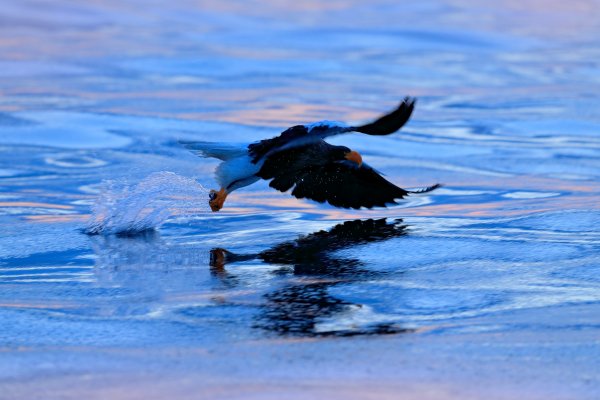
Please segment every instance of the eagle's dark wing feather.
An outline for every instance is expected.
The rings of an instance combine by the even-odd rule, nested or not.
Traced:
[[[260,178],[271,180],[270,186],[280,191],[285,192],[293,187],[292,195],[298,198],[307,198],[321,203],[327,202],[336,207],[351,208],[371,208],[376,206],[384,207],[388,204],[395,204],[395,199],[400,199],[407,195],[407,191],[396,186],[382,177],[372,168],[363,163],[361,167],[351,161],[330,161],[326,155],[330,145],[322,141],[318,143],[290,149],[272,154],[265,161],[261,169],[257,174]]]
[[[259,160],[275,149],[280,148],[293,141],[306,137],[308,130],[304,125],[298,125],[289,128],[276,137],[262,140],[256,143],[253,143],[248,146],[248,152],[252,160],[252,162],[256,164]]]
[[[408,97],[407,96],[396,109],[390,113],[383,116],[371,123],[357,127],[351,129],[355,131],[371,135],[387,135],[398,131],[409,119],[413,111],[416,99]]]
[[[323,164],[327,163],[329,158],[328,153],[333,146],[321,140],[319,142],[307,144],[298,147],[294,147],[270,154],[265,160],[260,170],[256,175],[261,178],[267,180],[272,179],[270,186],[280,191],[284,192],[290,189],[295,184],[299,173],[310,166]]]
[[[354,163],[349,161],[334,162],[319,166],[310,167],[300,173],[291,194],[298,198],[308,198],[320,202],[327,202],[336,207],[349,208],[361,208],[384,207],[389,204],[396,204],[395,200],[403,198],[408,192],[394,185],[365,164],[360,167]]]

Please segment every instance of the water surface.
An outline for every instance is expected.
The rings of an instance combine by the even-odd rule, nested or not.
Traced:
[[[600,278],[600,137],[599,8],[597,1],[471,3],[453,0],[408,4],[393,2],[200,2],[183,0],[167,5],[133,1],[41,2],[25,0],[5,3],[0,17],[0,398],[365,398],[470,398],[591,399],[600,397]],[[413,118],[399,134],[388,137],[343,136],[333,141],[353,148],[400,187],[421,187],[442,181],[444,189],[413,197],[388,210],[341,210],[274,192],[263,182],[234,193],[219,214],[208,213],[204,193],[215,185],[211,174],[216,162],[199,159],[177,145],[176,139],[248,142],[275,135],[290,125],[325,119],[362,123],[394,107],[406,94],[419,98]],[[97,207],[112,213],[115,226],[137,221],[136,228],[153,228],[136,235],[82,234]]]

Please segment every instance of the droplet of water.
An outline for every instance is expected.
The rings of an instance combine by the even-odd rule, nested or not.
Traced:
[[[155,172],[136,184],[132,185],[124,181],[106,180],[102,182],[99,196],[92,207],[92,214],[86,225],[85,232],[89,234],[133,234],[156,229],[171,217],[180,217],[211,212],[208,203],[208,195],[209,191],[193,179],[181,176],[171,172]]]

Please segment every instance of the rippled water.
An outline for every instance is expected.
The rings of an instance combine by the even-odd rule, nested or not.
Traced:
[[[129,398],[135,392],[146,398],[300,398],[363,397],[368,393],[391,399],[401,392],[406,398],[598,398],[599,394],[600,275],[600,94],[600,7],[596,1],[476,3],[454,0],[407,4],[396,2],[199,2],[182,0],[168,5],[106,1],[40,3],[11,0],[0,9],[0,390],[11,398]],[[221,213],[208,213],[206,190],[216,187],[211,174],[216,162],[195,157],[177,144],[177,140],[248,142],[276,135],[290,125],[324,119],[363,123],[394,107],[406,94],[419,98],[413,118],[399,134],[388,137],[343,136],[333,140],[359,151],[366,161],[402,187],[420,187],[441,181],[445,187],[386,210],[341,210],[274,192],[263,182],[233,193]],[[122,231],[144,231],[135,235],[109,234]]]

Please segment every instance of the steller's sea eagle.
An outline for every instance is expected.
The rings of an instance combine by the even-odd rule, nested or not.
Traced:
[[[406,97],[395,110],[370,123],[356,127],[333,121],[322,121],[306,125],[298,125],[289,128],[276,137],[259,141],[248,145],[235,145],[219,143],[179,141],[184,146],[199,156],[216,158],[222,160],[215,173],[221,190],[211,190],[209,202],[212,211],[220,211],[228,194],[235,190],[252,184],[261,179],[270,180],[269,186],[282,192],[293,189],[291,194],[298,198],[307,198],[321,203],[326,202],[336,207],[360,209],[359,208],[385,207],[389,204],[397,204],[394,200],[403,198],[410,193],[424,193],[438,188],[438,184],[416,191],[408,191],[397,186],[386,180],[374,169],[363,162],[360,154],[344,146],[331,145],[322,139],[343,133],[358,132],[370,135],[386,135],[396,132],[408,121],[414,108],[415,98]]]

